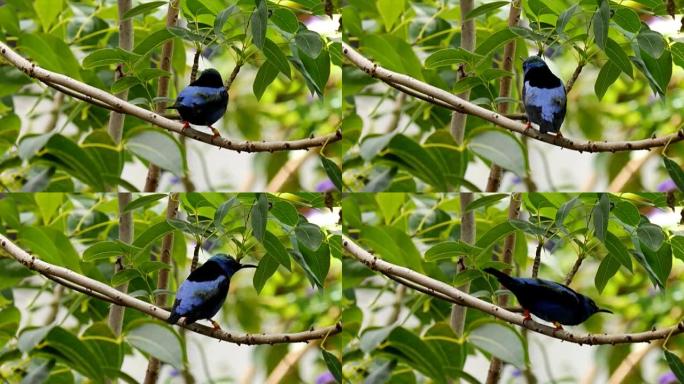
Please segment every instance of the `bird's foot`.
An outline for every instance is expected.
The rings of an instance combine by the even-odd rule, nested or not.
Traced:
[[[553,323],[555,327],[552,333],[554,335],[559,331],[564,330],[561,324],[557,322],[553,322]]]
[[[211,323],[214,330],[217,331],[222,330],[222,329],[219,324],[215,321],[211,319],[208,320],[211,322]]]
[[[525,123],[524,133],[527,134],[530,129],[532,128],[532,124],[531,121],[527,121],[526,125]]]
[[[211,126],[207,126],[212,130],[213,136],[213,138],[221,137],[221,136],[218,130],[215,128]]]
[[[562,139],[563,137],[563,136],[560,131],[558,131],[555,133],[557,138]]]
[[[523,322],[530,320],[532,320],[530,312],[528,309],[524,309],[523,311],[523,315],[524,317]]]
[[[189,128],[190,128],[190,123],[187,121],[183,121],[183,125],[182,130],[183,131]]]

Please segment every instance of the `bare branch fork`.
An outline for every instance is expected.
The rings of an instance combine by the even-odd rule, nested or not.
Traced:
[[[4,235],[0,233],[0,247],[12,257],[28,268],[37,272],[61,284],[66,281],[65,286],[99,299],[103,299],[119,305],[135,309],[148,315],[164,321],[169,317],[170,313],[162,308],[123,293],[108,285],[65,268],[48,263],[37,258],[16,245]],[[268,334],[247,334],[231,332],[223,330],[215,330],[211,327],[195,323],[187,325],[179,321],[178,325],[192,331],[209,337],[234,343],[250,345],[304,342],[320,339],[339,333],[342,329],[342,324],[338,324],[317,329],[294,333]]]
[[[362,55],[348,44],[342,41],[342,51],[344,55],[351,63],[371,76],[378,79],[403,92],[442,107],[481,118],[507,130],[556,146],[582,152],[611,152],[641,150],[666,146],[670,144],[684,140],[684,129],[680,129],[676,132],[668,135],[639,140],[610,142],[606,141],[579,141],[560,136],[542,133],[535,129],[528,129],[525,124],[514,120],[494,111],[486,109],[454,95],[447,91],[420,81],[407,75],[391,71],[378,65]]]
[[[410,288],[418,290],[431,296],[478,310],[489,314],[504,321],[550,337],[578,344],[598,345],[603,344],[613,344],[648,342],[667,338],[669,336],[684,333],[684,321],[670,327],[637,333],[613,334],[579,334],[565,330],[560,330],[538,323],[533,320],[526,320],[521,314],[513,312],[465,293],[441,281],[434,279],[410,269],[387,262],[373,255],[358,245],[347,236],[343,235],[342,244],[347,253],[371,269],[405,285]]]
[[[214,137],[210,134],[199,131],[192,128],[183,128],[183,124],[120,99],[110,93],[71,78],[65,75],[49,71],[34,64],[15,52],[3,42],[0,41],[0,55],[5,58],[8,62],[30,76],[58,90],[67,89],[71,91],[66,93],[70,95],[78,94],[77,98],[98,106],[106,105],[112,110],[133,116],[172,132],[218,147],[241,152],[268,152],[305,149],[324,146],[329,143],[341,140],[343,134],[340,130],[326,135],[297,140],[285,141],[267,141],[254,142],[246,141],[236,141],[223,137]]]

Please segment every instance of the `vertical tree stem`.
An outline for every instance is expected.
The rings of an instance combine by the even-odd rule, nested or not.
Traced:
[[[171,266],[171,251],[173,247],[173,232],[165,235],[162,240],[159,261]],[[158,359],[152,357],[149,359],[144,382],[146,384],[153,384],[157,382],[161,364]],[[174,219],[177,213],[179,202],[179,193],[172,193],[169,195],[166,212],[166,219]],[[162,291],[168,288],[169,269],[160,269],[158,276],[157,288]],[[159,293],[155,300],[157,306],[164,307],[167,303],[167,293]]]
[[[474,7],[474,0],[462,0],[460,3],[461,19],[461,36],[460,47],[467,51],[473,51],[475,47],[475,41],[476,37],[474,20],[472,18],[465,21],[465,17]],[[450,125],[451,127],[451,132],[457,144],[462,144],[464,139],[465,127],[467,115],[457,112],[453,112]],[[461,64],[457,77],[460,79],[466,77],[465,66]],[[458,97],[468,101],[471,92],[468,90],[459,94]]]
[[[144,189],[145,192],[153,192],[157,190],[161,171],[157,165],[150,163],[148,167],[148,172]],[[171,71],[171,59],[173,51],[173,39],[168,39],[162,47],[162,52],[160,60],[160,69],[169,72]],[[179,0],[169,0],[169,4],[167,12],[166,26],[171,27],[176,26],[179,12]],[[157,97],[167,97],[170,78],[169,76],[159,77],[157,93]],[[166,107],[166,101],[159,101],[154,109],[158,113],[162,113]]]
[[[475,237],[475,227],[474,212],[471,210],[466,213],[466,208],[473,200],[473,193],[469,192],[460,192],[461,222],[460,239],[467,244],[473,244]],[[454,304],[452,306],[450,323],[453,331],[459,337],[463,336],[466,312],[466,307]],[[460,258],[456,267],[458,272],[460,272],[466,269],[464,258]],[[464,292],[469,292],[470,283],[466,283],[466,284],[459,286],[458,289]]]
[[[119,47],[124,50],[128,51],[132,50],[133,44],[133,38],[132,19],[130,18],[123,20],[123,16],[127,11],[131,9],[132,0],[118,0],[119,34]],[[115,143],[120,143],[123,132],[123,126],[125,115],[115,112],[111,112],[108,127],[108,131]],[[119,65],[115,74],[115,80],[117,80],[124,76],[122,66],[123,65]],[[124,100],[127,100],[128,94],[128,90],[126,90],[116,94],[117,97]]]
[[[501,181],[502,170],[499,165],[492,163],[486,189],[487,192],[494,192],[499,190]],[[512,72],[516,48],[516,42],[515,39],[506,44],[504,51],[503,65],[502,69],[509,72]],[[518,25],[521,13],[520,0],[513,0],[509,11],[508,26],[510,27]],[[499,97],[505,98],[510,97],[512,85],[512,77],[506,76],[501,79]],[[503,102],[498,105],[498,112],[505,115],[508,111],[509,102]]]
[[[118,192],[119,218],[119,240],[127,244],[132,243],[133,233],[133,227],[132,212],[124,212],[125,207],[131,202],[131,193],[127,192]],[[112,305],[109,312],[108,321],[110,327],[115,335],[119,336],[121,332],[125,307],[117,305]],[[124,261],[123,254],[117,258],[114,270],[115,273],[124,269]],[[117,290],[126,293],[128,288],[128,282],[116,287]]]

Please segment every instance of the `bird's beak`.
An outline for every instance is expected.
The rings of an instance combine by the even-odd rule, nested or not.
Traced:
[[[599,312],[603,312],[613,314],[613,312],[607,309],[602,309],[600,308],[596,311]]]
[[[250,268],[257,268],[257,266],[256,265],[248,264],[242,264],[241,267],[241,269]]]

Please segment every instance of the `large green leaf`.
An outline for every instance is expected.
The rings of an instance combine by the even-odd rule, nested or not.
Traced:
[[[266,250],[268,255],[274,260],[285,267],[286,269],[291,270],[291,263],[289,254],[287,250],[280,240],[272,233],[270,231],[266,231],[264,235],[263,242],[264,247]]]
[[[395,135],[392,139],[387,149],[387,157],[394,162],[398,163],[407,171],[416,177],[440,190],[446,190],[446,181],[444,174],[436,161],[428,151],[419,144],[404,135]]]
[[[608,194],[604,193],[600,195],[597,203],[594,207],[592,214],[592,220],[594,233],[596,237],[603,241],[606,239],[606,235],[608,230],[608,223],[610,211],[610,199]]]
[[[663,160],[667,171],[669,175],[677,187],[680,191],[684,192],[684,169],[675,162],[667,157],[663,156]]]
[[[607,232],[603,241],[611,256],[622,265],[626,267],[631,273],[632,270],[632,265],[631,258],[629,252],[622,242],[618,237],[611,233]]]
[[[414,333],[402,327],[397,327],[391,333],[387,341],[387,345],[384,349],[385,352],[393,355],[439,384],[446,384],[447,381],[443,366],[439,364],[439,359],[434,351],[427,343]]]
[[[513,172],[520,177],[524,177],[526,165],[525,155],[519,142],[512,136],[504,132],[491,130],[486,130],[471,137],[468,143],[468,149],[479,156],[485,159]]]
[[[141,158],[173,173],[178,176],[183,176],[184,161],[181,149],[178,143],[169,135],[157,130],[139,130],[127,138],[124,146],[130,151]]]
[[[525,349],[520,335],[510,327],[498,323],[486,322],[471,330],[467,337],[468,342],[474,345],[478,348],[492,355],[521,369],[525,368],[526,354]]]
[[[267,196],[263,193],[256,194],[256,200],[252,208],[251,217],[252,230],[254,235],[259,241],[263,241],[266,232],[266,228],[268,215],[268,211],[269,205]]]
[[[182,369],[183,365],[183,355],[181,342],[178,336],[169,326],[158,323],[153,323],[146,320],[137,320],[127,326],[127,329],[124,335],[124,339],[134,347],[142,351],[155,357],[161,361],[170,364],[177,369]]]

